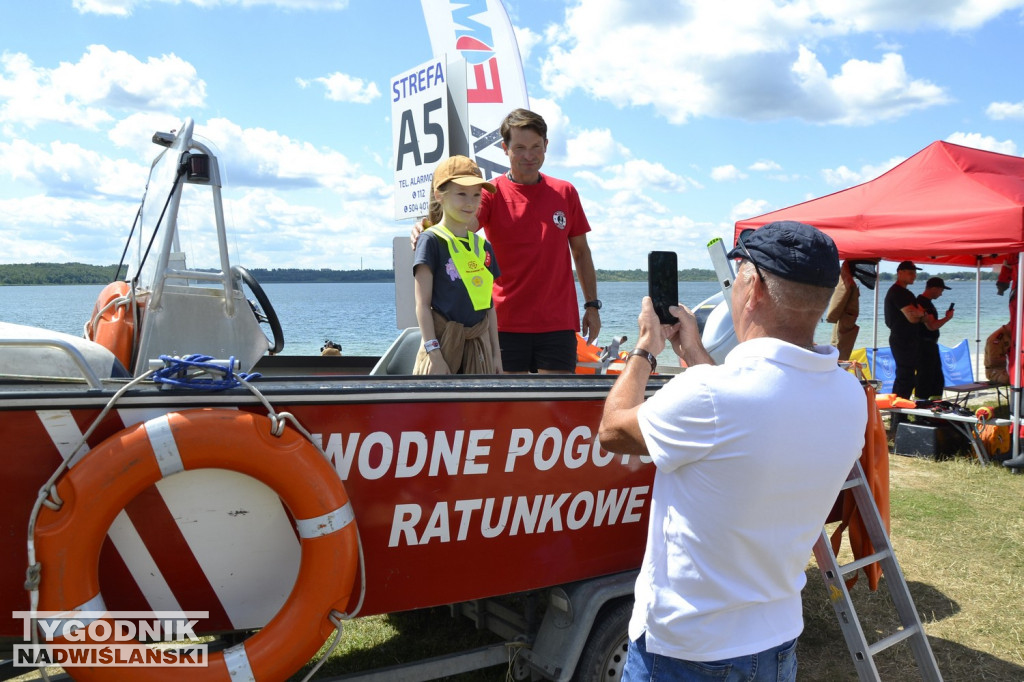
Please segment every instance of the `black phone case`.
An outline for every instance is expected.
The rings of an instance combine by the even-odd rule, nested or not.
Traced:
[[[678,270],[676,253],[671,251],[651,251],[648,256],[648,275],[649,293],[660,321],[665,324],[673,324],[677,322],[677,318],[671,315],[668,310],[669,306],[677,305],[679,301],[678,296]]]

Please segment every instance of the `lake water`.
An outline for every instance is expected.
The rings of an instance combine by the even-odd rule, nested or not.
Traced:
[[[284,355],[316,355],[327,338],[342,345],[345,355],[382,355],[399,332],[395,322],[395,296],[393,283],[313,283],[273,284],[262,285],[281,320],[286,340]],[[77,286],[0,286],[0,321],[37,326],[80,336],[102,285]],[[647,292],[647,282],[599,282],[598,288],[603,304],[600,343],[622,334],[630,338],[623,347],[631,348],[637,334],[636,320],[642,298]],[[976,297],[975,282],[954,282],[936,305],[941,314],[952,300],[956,303],[956,316],[942,328],[941,343],[952,346],[967,338],[974,353]],[[981,335],[982,343],[991,331],[1008,320],[1008,297],[996,295],[995,282],[981,282]],[[680,301],[693,307],[718,291],[717,282],[681,282],[679,287]],[[872,346],[872,325],[873,291],[861,287],[860,335],[856,346]],[[819,326],[815,341],[828,343],[832,326],[823,322]],[[879,346],[886,346],[888,334],[879,309]],[[890,283],[882,281],[879,288],[879,308]],[[673,362],[671,351],[667,351],[658,358],[663,363]],[[911,288],[917,293],[922,289],[920,285]]]

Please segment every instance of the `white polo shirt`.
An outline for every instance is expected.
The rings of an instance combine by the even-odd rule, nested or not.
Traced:
[[[816,353],[770,337],[745,341],[730,352],[721,366],[699,365],[687,369],[655,393],[639,410],[639,426],[657,469],[653,486],[647,548],[635,592],[637,598],[628,633],[633,641],[647,630],[647,651],[685,660],[712,661],[756,653],[798,637],[803,628],[800,592],[805,583],[804,571],[812,548],[841,487],[863,447],[867,413],[866,396],[857,379],[837,366],[838,351],[832,346],[817,346]]]

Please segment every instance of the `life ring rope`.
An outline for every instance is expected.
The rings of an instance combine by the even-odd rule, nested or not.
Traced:
[[[329,634],[328,621],[335,634],[335,646],[340,639],[340,619],[353,617],[360,609],[366,584],[364,576],[356,608],[345,614],[354,590],[356,574],[363,569],[363,554],[352,507],[343,485],[319,446],[310,438],[280,428],[286,419],[298,422],[288,413],[277,414],[274,419],[236,410],[201,409],[163,414],[109,437],[57,482],[64,500],[63,511],[41,511],[35,530],[36,553],[43,568],[39,589],[39,610],[65,611],[76,602],[103,608],[98,579],[98,553],[113,517],[137,494],[160,479],[189,469],[222,468],[249,475],[274,489],[292,513],[302,549],[298,577],[283,607],[262,630],[236,647],[210,655],[210,666],[194,680],[242,680],[286,676],[311,658]],[[76,679],[95,679],[92,668],[75,669]],[[280,467],[281,457],[288,457],[289,467]],[[174,670],[152,669],[173,675]]]

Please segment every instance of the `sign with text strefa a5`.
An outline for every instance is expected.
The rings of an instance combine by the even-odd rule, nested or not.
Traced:
[[[393,142],[395,152],[394,185],[395,219],[413,219],[427,215],[429,203],[432,172],[438,163],[448,156],[448,115],[447,69],[444,58],[439,57],[393,78],[391,82]]]

